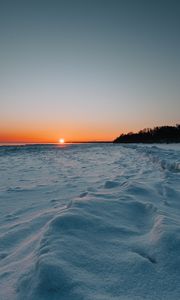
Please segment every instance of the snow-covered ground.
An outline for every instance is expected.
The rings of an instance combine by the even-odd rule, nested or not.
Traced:
[[[143,299],[166,300],[180,300],[180,294],[180,145],[155,146],[99,144],[87,144],[83,145],[49,146],[28,146],[0,147],[0,300],[9,300],[139,300]]]

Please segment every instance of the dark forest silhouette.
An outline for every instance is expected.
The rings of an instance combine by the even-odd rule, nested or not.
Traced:
[[[114,143],[176,143],[180,142],[180,124],[175,125],[177,126],[168,126],[154,127],[153,129],[149,128],[144,128],[146,129],[141,130],[137,133],[130,132],[126,134],[122,134],[114,140]]]

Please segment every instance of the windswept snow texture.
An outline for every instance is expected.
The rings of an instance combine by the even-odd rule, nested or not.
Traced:
[[[0,300],[118,300],[164,299],[170,300],[180,300],[180,145],[160,146],[130,145],[96,144],[85,145],[47,146],[0,146],[0,153]]]

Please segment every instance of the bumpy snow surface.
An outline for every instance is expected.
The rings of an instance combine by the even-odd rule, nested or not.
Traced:
[[[145,146],[139,145],[87,144],[88,145],[46,146],[0,146],[0,300],[7,300],[125,300],[158,299],[180,300],[180,146]]]

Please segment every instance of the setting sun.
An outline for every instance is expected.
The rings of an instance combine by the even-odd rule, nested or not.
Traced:
[[[62,137],[60,140],[59,138],[59,143],[62,144],[66,143],[65,142],[65,141]]]

